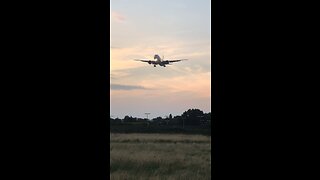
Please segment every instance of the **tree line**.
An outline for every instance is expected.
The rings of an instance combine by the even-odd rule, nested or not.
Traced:
[[[165,118],[161,117],[157,117],[149,120],[150,119],[144,118],[138,118],[130,116],[126,116],[122,119],[110,117],[110,125],[133,124],[144,124],[156,126],[178,126],[182,127],[189,126],[204,126],[211,127],[211,121],[216,119],[214,115],[213,120],[212,117],[211,112],[207,113],[205,113],[202,111],[198,109],[189,109],[181,114],[173,117],[172,114],[167,115]]]

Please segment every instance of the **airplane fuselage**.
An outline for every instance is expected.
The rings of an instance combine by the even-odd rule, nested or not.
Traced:
[[[155,56],[154,54],[154,60],[155,58],[157,62],[161,62],[161,60],[162,60],[160,56],[156,54]]]
[[[154,58],[155,60],[153,64],[154,64],[154,66],[155,68],[157,64],[158,65],[166,67],[165,63],[166,64],[169,64],[164,61],[163,62],[160,56],[156,54],[155,56],[154,54]]]

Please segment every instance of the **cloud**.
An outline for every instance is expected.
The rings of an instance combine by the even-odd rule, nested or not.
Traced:
[[[116,90],[129,90],[144,89],[148,89],[142,86],[127,85],[119,84],[111,84],[110,87],[111,89]]]
[[[126,17],[122,14],[118,12],[112,11],[111,13],[112,19],[116,22],[121,23],[126,21]]]

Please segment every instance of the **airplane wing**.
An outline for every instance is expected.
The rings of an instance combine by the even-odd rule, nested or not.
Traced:
[[[188,59],[179,59],[177,60],[167,60],[164,62],[170,63],[182,61],[186,60]]]
[[[149,64],[155,64],[157,63],[153,60],[137,59],[133,59],[136,61],[147,62]]]
[[[136,61],[148,62],[152,61],[150,60],[138,59],[133,59]]]
[[[166,60],[171,63],[172,62],[177,62],[185,60],[188,60],[186,59],[180,59],[176,60]]]

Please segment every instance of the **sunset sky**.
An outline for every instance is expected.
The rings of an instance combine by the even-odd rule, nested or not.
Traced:
[[[211,111],[211,56],[210,51],[211,47],[210,36],[211,29],[210,19],[211,7],[210,0],[111,0],[111,38],[110,47],[111,51],[110,64],[110,108],[112,116],[122,118],[126,115],[144,118],[146,112],[151,113],[148,118],[154,118],[159,116],[164,117],[170,114],[174,115],[180,115],[185,111],[192,108],[196,108],[207,112]],[[135,59],[153,59],[154,54],[158,54],[166,59],[189,59],[186,61],[178,62],[166,67],[154,67],[146,63],[132,60]]]

